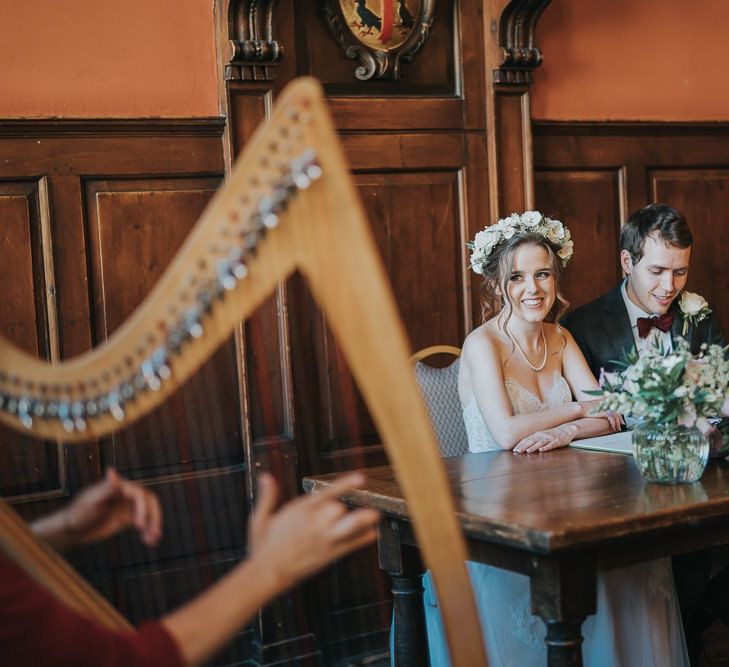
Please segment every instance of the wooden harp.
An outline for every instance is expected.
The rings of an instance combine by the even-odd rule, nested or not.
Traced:
[[[294,270],[301,271],[337,338],[379,430],[406,497],[419,543],[436,584],[454,666],[486,665],[478,617],[465,564],[466,549],[434,437],[408,361],[409,349],[392,294],[317,82],[303,78],[290,85],[282,95],[269,122],[258,130],[160,281],[136,311],[107,341],[84,355],[54,365],[37,360],[0,337],[0,419],[7,425],[39,437],[75,443],[106,435],[133,422],[166,400],[229,336],[240,319],[246,317]],[[0,504],[0,547],[73,608],[84,610],[114,627],[127,623],[55,554],[38,543],[7,504]]]

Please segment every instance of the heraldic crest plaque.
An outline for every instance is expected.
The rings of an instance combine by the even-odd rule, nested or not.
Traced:
[[[321,0],[322,14],[333,36],[343,49],[348,58],[358,60],[359,65],[355,70],[355,77],[360,80],[377,79],[401,79],[401,63],[410,61],[427,39],[432,25],[435,0]]]

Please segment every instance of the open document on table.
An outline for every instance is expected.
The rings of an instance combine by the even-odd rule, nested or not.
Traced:
[[[627,454],[633,454],[632,443],[632,435],[631,430],[602,436],[582,439],[572,442],[570,446],[573,447]]]

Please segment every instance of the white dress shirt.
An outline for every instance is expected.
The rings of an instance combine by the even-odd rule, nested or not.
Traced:
[[[652,317],[654,314],[646,312],[634,303],[628,296],[626,286],[627,282],[625,279],[621,286],[621,291],[632,329],[632,333],[639,356],[649,346],[661,343],[664,350],[672,351],[673,347],[670,329],[664,332],[654,326],[645,338],[641,339],[638,332],[637,321],[638,317]]]

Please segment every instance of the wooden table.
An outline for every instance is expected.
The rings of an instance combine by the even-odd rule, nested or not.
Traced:
[[[669,486],[644,483],[631,456],[567,448],[546,454],[516,455],[510,452],[490,452],[443,459],[472,559],[524,574],[530,578],[532,613],[540,616],[547,626],[546,642],[549,666],[581,665],[581,624],[596,608],[596,573],[659,557],[677,554],[729,542],[729,463],[712,461],[698,484]],[[422,566],[404,500],[389,466],[367,469],[367,486],[345,498],[349,505],[376,508],[384,514],[379,526],[378,545],[380,564],[393,578],[395,625],[395,658],[397,666],[427,665],[427,647],[422,599]],[[306,478],[303,485],[308,492],[329,485],[334,475]]]

